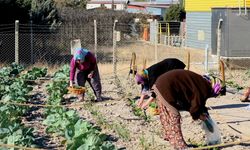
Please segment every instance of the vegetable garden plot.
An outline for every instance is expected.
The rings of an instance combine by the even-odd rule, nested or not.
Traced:
[[[0,110],[1,116],[11,116],[7,118],[0,118],[0,144],[2,149],[11,149],[1,144],[6,144],[15,145],[21,147],[32,147],[50,149],[86,149],[90,149],[94,147],[94,149],[116,149],[116,147],[123,148],[130,150],[151,149],[158,150],[162,149],[171,150],[169,143],[163,140],[161,126],[158,116],[150,116],[146,122],[144,119],[143,112],[141,117],[136,116],[133,111],[134,97],[138,96],[138,92],[128,79],[122,76],[128,75],[122,72],[118,74],[119,82],[113,78],[111,74],[102,76],[102,81],[104,92],[111,98],[117,96],[116,100],[109,100],[99,103],[84,104],[72,103],[62,97],[67,92],[68,80],[68,66],[62,68],[54,74],[52,79],[44,83],[35,81],[32,85],[23,76],[29,71],[21,71],[17,75],[5,71],[11,72],[12,67],[6,67],[4,71],[0,68],[0,72],[5,74],[0,77],[0,87],[1,93]],[[183,123],[183,129],[184,137],[189,144],[193,144],[199,146],[205,146],[202,142],[204,138],[199,122],[193,122],[187,112],[181,112]],[[241,118],[233,118],[229,116],[231,120],[222,120],[216,115],[216,112],[224,111],[223,109],[209,110],[212,116],[216,121],[220,122],[218,125],[222,133],[222,139],[225,143],[237,141],[243,138],[226,127],[227,123],[237,129],[242,124],[247,127],[247,121],[238,122],[239,125],[229,123]],[[208,104],[216,107],[221,105],[237,103],[232,95],[226,97],[222,97],[215,100],[208,100]],[[237,116],[236,110],[242,113],[248,113],[234,107],[233,109],[227,109],[226,115],[232,114]],[[238,145],[236,149],[246,150],[250,147]],[[133,101],[130,106],[128,98]],[[101,126],[102,130],[96,127],[95,125]],[[250,131],[248,129],[239,131]],[[70,103],[63,106],[64,103]],[[111,134],[113,137],[107,136]],[[147,116],[150,113],[146,112]]]
[[[29,95],[28,94],[33,88],[27,83],[28,77],[32,77],[34,79],[38,78],[38,74],[32,74],[33,72],[31,71],[25,74],[20,74],[24,69],[24,68],[15,64],[10,65],[12,66],[7,67],[3,67],[0,71],[1,96],[0,115],[1,115],[0,124],[0,130],[1,128],[0,137],[0,144],[4,144],[13,145],[24,147],[35,147],[36,145],[35,143],[34,128],[28,128],[23,124],[21,116],[25,115],[29,109],[27,106],[15,105],[12,103],[24,103],[28,102]]]
[[[29,123],[27,117],[32,110],[30,109],[42,109],[44,120],[36,123],[41,124],[40,127],[45,128],[47,134],[50,138],[47,139],[49,144],[53,139],[55,143],[54,148],[68,149],[116,149],[114,145],[111,142],[107,141],[108,135],[102,134],[100,129],[80,117],[77,111],[65,107],[61,105],[61,100],[63,99],[63,95],[67,93],[68,79],[68,74],[69,68],[66,66],[54,74],[53,80],[47,86],[47,90],[49,95],[46,104],[32,105],[33,106],[48,106],[46,107],[29,107],[28,105],[34,101],[29,94],[33,89],[27,81],[33,80],[46,75],[48,69],[42,68],[34,68],[24,74],[20,74],[23,69],[13,75],[13,66],[0,69],[1,81],[1,105],[0,110],[1,116],[5,116],[0,118],[0,145],[1,149],[5,149],[17,147],[21,148],[24,147],[51,148],[54,147],[42,147],[46,145],[46,143],[43,145],[39,144],[46,141],[38,141],[45,137],[39,137],[39,129],[34,129]],[[38,127],[38,124],[32,125]]]

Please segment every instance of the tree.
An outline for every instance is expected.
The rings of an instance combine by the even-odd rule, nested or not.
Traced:
[[[16,4],[21,8],[23,8],[29,10],[30,9],[32,0],[16,0]]]
[[[51,27],[53,27],[60,24],[60,21],[57,9],[56,10],[56,6],[53,0],[32,0],[30,13],[33,23],[41,25],[51,25]]]
[[[68,7],[77,8],[81,8],[86,9],[86,7],[88,0],[55,0],[55,1],[59,7]]]
[[[56,6],[53,0],[0,0],[0,14],[1,20],[0,18],[0,23],[14,23],[16,19],[17,20],[18,20],[22,23],[29,23],[31,18],[33,21],[33,23],[41,25],[49,25],[54,26],[59,24],[59,18]]]
[[[25,23],[27,23],[29,19],[29,4],[25,2],[26,4],[22,3],[25,1],[30,1],[28,0],[0,0],[0,24],[4,24],[13,23],[16,21],[14,20],[20,20],[20,22]]]
[[[166,21],[183,21],[184,18],[185,20],[185,13],[186,15],[184,8],[182,4],[174,4],[172,5],[171,5],[166,13]]]

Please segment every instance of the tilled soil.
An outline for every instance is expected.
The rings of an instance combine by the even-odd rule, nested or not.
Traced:
[[[39,147],[37,148],[48,149],[65,149],[62,147],[64,146],[60,144],[62,140],[62,138],[49,134],[46,133],[46,126],[42,123],[45,118],[44,113],[44,111],[45,107],[43,107],[32,106],[30,109],[22,119],[25,126],[34,128],[35,130],[34,134],[35,138],[35,144]],[[40,82],[40,81],[33,85],[33,89],[31,93],[30,94],[31,99],[29,101],[30,104],[39,105],[44,105],[46,104],[46,100],[48,97],[47,93],[46,92],[46,86],[48,82],[49,81],[44,82]]]
[[[139,87],[133,84],[133,80],[126,77],[117,79],[113,76],[103,76],[102,80],[104,101],[100,102],[91,103],[86,94],[86,101],[83,103],[78,102],[76,98],[68,94],[68,98],[72,97],[72,105],[80,105],[83,107],[76,107],[75,110],[77,110],[81,116],[92,123],[101,127],[103,132],[110,135],[110,139],[119,149],[136,150],[153,149],[151,150],[173,149],[167,141],[163,140],[163,130],[158,116],[152,116],[147,111],[147,115],[151,118],[147,121],[142,118],[135,116],[132,111],[132,107],[129,104],[129,100],[139,95]],[[210,98],[207,102],[207,107],[209,107],[209,112],[214,121],[216,121],[220,130],[222,139],[222,143],[233,143],[249,138],[250,132],[249,128],[250,124],[249,110],[243,109],[250,104],[249,102],[243,103],[239,101],[239,95],[227,93],[227,95],[217,98]],[[42,125],[43,117],[43,108],[33,108],[24,119],[25,125],[37,128],[37,141],[41,147],[47,149],[61,149],[64,147],[60,144],[61,138],[56,138],[51,135],[46,134],[44,125]],[[182,131],[186,142],[190,145],[205,145],[205,134],[201,127],[201,121],[193,121],[189,113],[187,112],[181,112],[182,120]],[[49,81],[46,82],[39,85],[34,86],[32,103],[43,104],[47,98],[45,86]],[[238,144],[232,145],[220,149],[227,150],[250,150],[250,143]]]
[[[118,148],[124,148],[129,150],[148,149],[172,149],[172,148],[167,141],[163,140],[163,130],[158,116],[150,116],[150,120],[149,123],[133,114],[131,106],[129,106],[128,98],[133,98],[134,96],[138,96],[138,87],[125,78],[120,79],[118,86],[114,78],[108,78],[102,80],[104,97],[112,97],[113,100],[108,100],[92,104],[91,109],[100,112],[99,118],[90,114],[89,112],[89,108],[80,110],[79,112],[90,121],[97,124],[101,120],[106,120],[107,124],[116,124],[111,127],[107,127],[104,131],[108,134],[111,134],[118,139],[115,143]],[[213,120],[218,124],[222,139],[222,143],[232,143],[247,139],[250,133],[249,127],[250,123],[249,115],[249,110],[243,109],[250,103],[243,103],[239,101],[239,95],[235,95],[228,93],[228,95],[217,98],[211,98],[207,101],[207,105],[210,109],[209,111]],[[181,112],[182,120],[182,131],[186,142],[190,145],[205,145],[205,133],[201,127],[201,121],[193,121],[189,113],[187,112]],[[231,146],[221,148],[226,150],[235,149],[245,150],[250,149],[250,144],[240,144],[242,145]],[[120,132],[120,134],[116,131],[117,125],[123,128],[128,134],[128,139],[124,138]],[[117,94],[118,90],[122,93]],[[148,112],[147,115],[151,115]]]

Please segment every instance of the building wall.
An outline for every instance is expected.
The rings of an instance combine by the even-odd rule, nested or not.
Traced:
[[[211,48],[211,13],[209,12],[187,12],[186,15],[186,46],[188,47],[200,49],[205,49],[206,45],[210,46],[209,47],[210,50]]]
[[[124,10],[125,6],[124,8],[124,4],[114,4],[115,6],[115,10]],[[110,9],[112,8],[112,4],[105,4],[105,8],[106,6],[109,10]]]
[[[92,9],[96,8],[101,7],[101,4],[87,4],[86,9]]]
[[[218,23],[221,18],[223,21],[221,25],[221,45],[221,51],[220,55],[224,56],[227,55],[225,49],[228,49],[228,44],[227,46],[226,41],[228,41],[229,33],[229,28],[228,24],[227,11],[224,10],[226,9],[212,9],[212,24],[211,33],[212,41],[211,39],[212,54],[216,55],[217,53],[217,44],[218,40],[217,35],[218,37],[217,33]]]
[[[158,34],[158,23],[154,21],[153,21],[151,22],[150,23],[150,39],[149,39],[151,43],[155,43],[156,38],[156,34]]]
[[[185,0],[185,10],[188,12],[198,12],[196,11],[203,12],[211,12],[211,8],[214,7],[240,7],[238,6],[244,7],[245,5],[245,0]],[[249,7],[250,7],[250,0],[246,0],[246,6]]]
[[[208,44],[210,50],[211,48],[213,53],[216,53],[215,48],[216,45],[213,45],[213,49],[212,47],[212,43],[211,39],[212,39],[214,44],[215,43],[215,42],[214,36],[211,38],[212,29],[214,33],[215,24],[211,29],[211,19],[212,13],[211,15],[212,8],[232,7],[236,7],[235,11],[239,14],[239,9],[237,9],[237,7],[241,6],[241,13],[244,13],[244,6],[248,6],[249,8],[250,4],[250,0],[185,0],[186,19],[186,43],[187,47],[203,49],[205,48],[206,44]],[[246,5],[245,4],[246,1]]]
[[[86,8],[88,9],[92,9],[96,8],[101,7],[101,4],[87,4]],[[125,4],[114,4],[116,8],[114,9],[117,10],[124,10],[125,8]],[[109,9],[113,8],[112,7],[112,4],[104,4],[105,7]]]
[[[146,6],[146,11],[148,14],[157,15],[162,15],[162,9],[161,8],[147,7]]]
[[[219,19],[223,19],[223,22],[221,28],[221,56],[230,57],[250,57],[250,41],[249,37],[250,33],[250,17],[249,19],[250,13],[250,9],[247,10],[248,14],[239,16],[237,8],[221,8],[219,9],[213,9],[212,14],[212,26],[214,26],[212,29],[212,38],[213,36],[212,44],[213,50],[212,48],[212,53],[216,53],[217,51],[217,39],[216,30],[218,22]]]
[[[228,12],[229,28],[229,36],[228,45],[229,43],[228,50],[229,50],[228,55],[234,57],[250,57],[250,41],[249,37],[250,33],[250,20],[249,15],[250,17],[249,9],[247,10],[248,14],[245,16],[238,16],[237,10],[230,9]]]

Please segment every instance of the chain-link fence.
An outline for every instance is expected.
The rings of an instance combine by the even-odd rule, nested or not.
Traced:
[[[104,23],[98,20],[92,20],[84,25],[82,24],[74,25],[78,23],[69,23],[61,25],[61,27],[56,29],[51,29],[50,26],[45,26],[30,24],[13,23],[13,24],[0,25],[0,63],[10,63],[16,61],[22,64],[31,65],[40,62],[46,63],[50,65],[65,63],[69,63],[72,56],[70,42],[75,39],[80,39],[82,47],[86,48],[95,53],[99,64],[102,64],[104,72],[106,71],[113,73],[119,72],[121,70],[126,70],[128,72],[131,67],[132,52],[136,54],[136,66],[138,70],[149,66],[166,58],[177,58],[183,61],[187,66],[191,70],[201,73],[218,70],[218,59],[216,56],[212,56],[208,50],[194,50],[185,48],[185,29],[181,23],[151,22],[144,23],[138,22],[129,22],[112,19]],[[233,63],[230,61],[225,60],[226,74],[232,75],[235,67],[231,67]],[[244,70],[249,71],[249,66],[245,65]],[[247,64],[247,61],[243,61]]]
[[[182,28],[180,26],[181,23],[176,23],[170,26],[169,23],[153,22],[147,24],[135,23],[129,23],[119,22],[119,20],[110,21],[104,24],[97,20],[92,20],[94,21],[84,26],[74,26],[70,24],[65,24],[57,29],[52,29],[48,26],[35,25],[31,24],[14,24],[2,25],[0,31],[1,51],[0,61],[3,63],[9,63],[15,61],[19,61],[22,64],[33,64],[39,62],[44,62],[48,64],[68,63],[72,57],[71,52],[70,42],[75,39],[80,39],[81,43],[81,46],[90,50],[95,54],[99,63],[112,64],[114,69],[124,68],[121,64],[128,66],[130,65],[131,55],[134,52],[137,56],[137,66],[138,68],[142,67],[144,61],[147,63],[143,65],[148,66],[165,58],[175,57],[183,61],[187,64],[188,62],[188,52],[184,47],[183,43],[184,39]],[[194,65],[202,65],[205,60],[204,51],[192,51],[190,54],[190,63]],[[173,40],[173,37],[177,37],[182,40]]]

